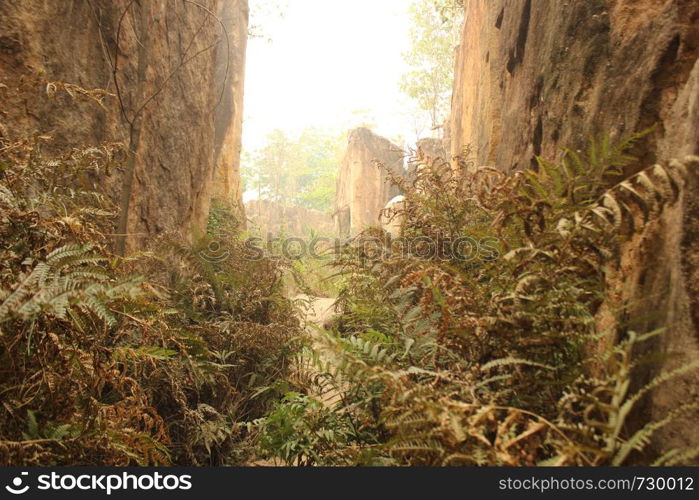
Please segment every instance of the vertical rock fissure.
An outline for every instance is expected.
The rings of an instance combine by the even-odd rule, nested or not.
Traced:
[[[526,0],[522,12],[522,16],[519,27],[517,40],[513,48],[511,49],[509,59],[507,65],[507,70],[511,75],[518,66],[523,62],[528,37],[531,18],[531,0]]]

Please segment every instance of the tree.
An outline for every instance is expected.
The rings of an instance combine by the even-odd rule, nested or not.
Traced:
[[[463,6],[458,0],[416,0],[411,6],[409,11],[412,24],[410,32],[411,48],[404,56],[411,69],[402,77],[401,88],[409,97],[415,100],[420,108],[428,113],[433,130],[440,128],[446,119],[449,111],[454,71],[454,50],[459,41],[463,17]]]
[[[294,182],[293,175],[291,174],[297,153],[296,146],[283,131],[277,129],[268,134],[265,146],[253,154],[251,163],[244,167],[246,174],[250,177],[252,185],[257,191],[259,197],[287,205],[295,189],[291,184]]]
[[[149,77],[152,59],[152,26],[154,21],[153,4],[130,0],[119,15],[115,33],[105,33],[103,27],[99,24],[100,36],[106,47],[108,39],[113,40],[114,46],[113,53],[107,53],[112,78],[123,124],[127,132],[127,156],[125,172],[121,188],[117,226],[116,253],[125,256],[131,203],[136,166],[136,160],[141,139],[144,113],[150,105],[154,104],[159,96],[176,78],[178,73],[194,60],[203,55],[214,51],[224,39],[226,43],[226,50],[230,52],[230,42],[226,28],[220,18],[208,8],[193,0],[183,0],[184,5],[199,12],[201,17],[199,27],[185,45],[180,43],[180,48],[168,73],[155,78]],[[129,57],[124,57],[121,51],[120,40],[127,29],[133,30],[138,43],[137,52],[128,56],[136,58],[136,68],[135,75],[125,74],[120,65],[122,58],[127,65]],[[199,35],[208,23],[217,24],[220,28],[220,35],[215,36],[213,40],[207,40]],[[226,79],[228,69],[226,65]]]
[[[305,129],[295,141],[281,130],[275,130],[267,136],[265,145],[257,151],[244,155],[242,172],[246,190],[255,192],[259,199],[265,199],[287,205],[293,204],[320,210],[330,210],[334,199],[336,178],[344,142],[340,134],[326,133],[313,129]]]
[[[250,8],[249,15],[248,37],[255,39],[264,39],[268,42],[272,42],[272,38],[269,33],[269,25],[284,19],[286,11],[288,10],[288,2],[284,0],[252,0],[248,3]]]
[[[334,202],[339,166],[346,142],[344,134],[329,132],[324,133],[314,129],[307,129],[302,134],[299,140],[301,158],[299,188],[295,201],[300,205],[319,210],[330,211]]]

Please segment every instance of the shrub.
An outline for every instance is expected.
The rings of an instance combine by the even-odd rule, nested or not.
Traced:
[[[697,449],[674,450],[664,457],[653,457],[647,446],[653,433],[699,404],[691,400],[659,422],[648,422],[634,431],[629,416],[649,390],[699,366],[697,361],[657,375],[639,391],[631,391],[644,360],[636,356],[640,346],[662,332],[600,331],[594,317],[609,292],[606,275],[618,263],[620,243],[657,215],[665,203],[675,200],[684,182],[684,165],[675,162],[671,167],[654,166],[625,179],[622,171],[633,160],[624,152],[641,134],[615,145],[606,141],[594,142],[585,156],[569,151],[558,165],[539,159],[539,169],[507,175],[492,168],[476,168],[465,156],[453,167],[440,161],[420,166],[413,180],[393,178],[405,194],[405,208],[396,215],[403,219],[403,241],[390,240],[380,229],[369,229],[356,238],[336,264],[344,269],[346,287],[338,299],[345,312],[325,341],[328,354],[318,357],[320,371],[329,375],[323,380],[344,392],[333,410],[356,431],[336,441],[337,449],[325,454],[337,463],[391,463],[405,465],[589,465],[687,462],[697,455]],[[480,258],[464,258],[440,251],[461,238],[488,242]],[[406,247],[405,240],[434,245],[437,251],[427,252],[418,245]]]
[[[147,252],[121,259],[110,252],[110,239],[117,213],[112,202],[97,190],[105,175],[119,166],[125,155],[118,145],[74,150],[57,158],[46,159],[40,150],[46,136],[14,143],[4,136],[0,145],[0,383],[4,410],[0,415],[0,463],[7,465],[198,465],[243,463],[249,450],[244,422],[264,414],[275,398],[297,346],[294,340],[300,331],[289,302],[280,295],[280,271],[269,259],[252,263],[243,258],[243,245],[217,227],[207,240],[191,248],[163,237]],[[230,258],[211,263],[200,251],[213,237]]]

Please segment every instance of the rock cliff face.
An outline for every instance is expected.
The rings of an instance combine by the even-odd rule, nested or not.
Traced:
[[[434,160],[438,159],[447,160],[447,155],[445,145],[445,141],[441,139],[429,138],[419,139],[417,143],[416,153],[418,158],[430,159]]]
[[[240,175],[240,165],[242,145],[243,106],[245,69],[249,19],[248,0],[229,1],[223,0],[220,10],[220,17],[228,33],[228,50],[217,51],[216,74],[216,86],[225,89],[221,103],[217,108],[215,120],[215,146],[216,176],[214,182],[214,196],[227,204],[236,211],[242,227],[245,225],[245,216],[243,208]]]
[[[678,124],[674,109],[680,94],[690,95],[690,75],[696,68],[699,45],[699,3],[682,0],[596,0],[564,2],[555,0],[467,0],[462,44],[458,51],[452,120],[450,124],[451,154],[459,154],[466,145],[473,147],[479,163],[509,170],[529,166],[536,154],[555,159],[562,145],[582,148],[590,137],[604,134],[619,137],[656,125],[658,130],[638,149],[643,154],[641,167],[677,154],[667,149],[665,137],[676,135]],[[693,130],[694,137],[680,140],[686,144],[696,143],[697,129],[684,120],[683,134]]]
[[[643,141],[633,153],[641,159],[633,170],[699,153],[699,2],[680,0],[595,0],[566,2],[555,0],[466,0],[463,41],[458,51],[450,134],[452,155],[457,155],[470,145],[478,162],[508,171],[533,165],[536,154],[555,160],[563,147],[583,148],[591,137],[609,133],[613,139],[656,125],[655,131]],[[699,260],[699,221],[697,165],[681,198],[625,246],[617,280],[615,307],[628,310],[629,328],[642,332],[664,327],[667,332],[658,348],[668,352],[681,352],[696,360],[699,355],[699,278],[695,265]],[[655,392],[647,410],[659,418],[670,404],[686,402],[699,386],[697,376],[689,376]],[[662,448],[699,443],[699,431],[688,432],[689,427],[668,429],[657,436],[656,446]]]
[[[141,247],[146,237],[168,230],[180,230],[188,237],[204,228],[211,199],[215,194],[241,207],[238,176],[242,105],[242,84],[247,25],[247,0],[202,0],[197,2],[157,0],[138,2],[130,0],[82,0],[78,1],[6,0],[0,10],[0,82],[7,86],[0,121],[13,137],[35,132],[53,136],[55,149],[122,141],[132,153],[123,170],[101,180],[104,189],[129,210],[120,230],[127,232],[127,248]],[[105,110],[86,100],[72,100],[60,92],[51,100],[45,92],[47,81],[67,82],[87,89],[100,88],[118,95],[104,100]],[[26,83],[17,91],[22,77]]]
[[[264,239],[268,234],[277,235],[282,234],[293,237],[308,237],[311,231],[320,236],[328,236],[334,234],[334,224],[331,216],[323,212],[299,206],[284,206],[278,203],[265,200],[250,200],[245,205],[245,212],[249,220],[249,229],[258,232]]]
[[[341,164],[337,185],[334,216],[336,233],[341,236],[348,236],[372,225],[378,225],[380,213],[387,202],[400,193],[397,187],[386,180],[386,173],[376,166],[377,161],[397,174],[404,175],[403,154],[400,147],[393,144],[388,140],[375,134],[367,128],[358,128],[349,133],[347,150]]]

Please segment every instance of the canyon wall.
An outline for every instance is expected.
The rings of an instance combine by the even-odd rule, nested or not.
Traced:
[[[587,0],[583,2],[550,0],[468,0],[465,4],[465,20],[462,43],[458,51],[452,120],[449,127],[452,155],[460,154],[467,145],[472,147],[479,163],[507,170],[533,165],[535,154],[553,159],[559,155],[561,146],[584,148],[590,137],[605,134],[617,138],[657,125],[656,131],[637,150],[642,156],[639,168],[674,155],[664,144],[666,136],[675,135],[677,127],[673,109],[680,93],[687,92],[690,75],[696,68],[699,45],[699,3],[685,0]],[[696,130],[694,126],[694,137],[684,141],[696,144]]]
[[[445,148],[446,141],[442,139],[430,138],[419,139],[416,145],[416,155],[418,159],[431,160],[446,159],[446,146]]]
[[[265,200],[252,200],[245,203],[245,213],[249,220],[248,229],[256,232],[264,238],[269,234],[276,235],[283,235],[293,237],[308,237],[311,232],[320,236],[331,236],[334,232],[334,223],[331,216],[321,211],[299,206],[285,206],[279,203]]]
[[[381,211],[387,202],[400,193],[398,188],[386,179],[387,172],[377,167],[377,161],[398,175],[405,175],[403,164],[404,155],[400,147],[393,144],[388,140],[375,134],[370,130],[362,127],[352,130],[348,136],[348,146],[340,166],[340,171],[338,176],[334,216],[336,233],[341,236],[348,236],[356,233],[369,226],[378,225]]]
[[[240,170],[242,143],[244,87],[249,15],[248,0],[230,1],[221,1],[220,16],[228,34],[227,46],[228,50],[217,51],[216,73],[216,86],[225,89],[221,103],[216,109],[215,124],[215,148],[216,174],[214,181],[214,197],[229,206],[237,216],[241,227],[244,228],[246,220],[242,200],[242,185],[240,181]]]
[[[595,0],[577,1],[539,0],[466,0],[463,39],[458,51],[450,127],[451,155],[459,155],[469,146],[477,163],[510,171],[534,166],[537,154],[550,159],[559,159],[563,146],[583,150],[592,136],[610,135],[612,140],[654,126],[655,130],[632,151],[639,159],[628,174],[658,162],[664,164],[699,153],[699,2],[683,0]],[[699,357],[699,223],[699,163],[688,159],[689,178],[681,197],[623,247],[621,264],[612,286],[614,303],[606,304],[606,310],[625,311],[623,323],[615,326],[620,335],[624,330],[651,331],[661,327],[665,332],[656,348],[666,354],[681,353],[686,356],[666,359],[665,369]],[[645,417],[662,418],[669,407],[689,401],[699,390],[699,377],[689,375],[655,391],[647,405]],[[696,413],[679,425],[669,426],[656,435],[654,445],[661,449],[699,444],[699,433],[691,423],[699,417]]]
[[[238,172],[242,110],[242,88],[248,17],[247,0],[211,0],[191,1],[73,0],[60,1],[27,0],[4,0],[0,13],[0,79],[3,104],[0,122],[11,137],[38,134],[54,137],[50,147],[56,151],[108,142],[124,142],[128,153],[124,167],[97,182],[126,212],[117,231],[128,236],[120,243],[130,249],[142,247],[149,236],[177,229],[189,238],[205,229],[210,202],[215,195],[241,208]],[[78,94],[74,98],[48,84],[54,81],[76,84],[86,89],[105,89],[115,96],[105,98],[103,108]]]

